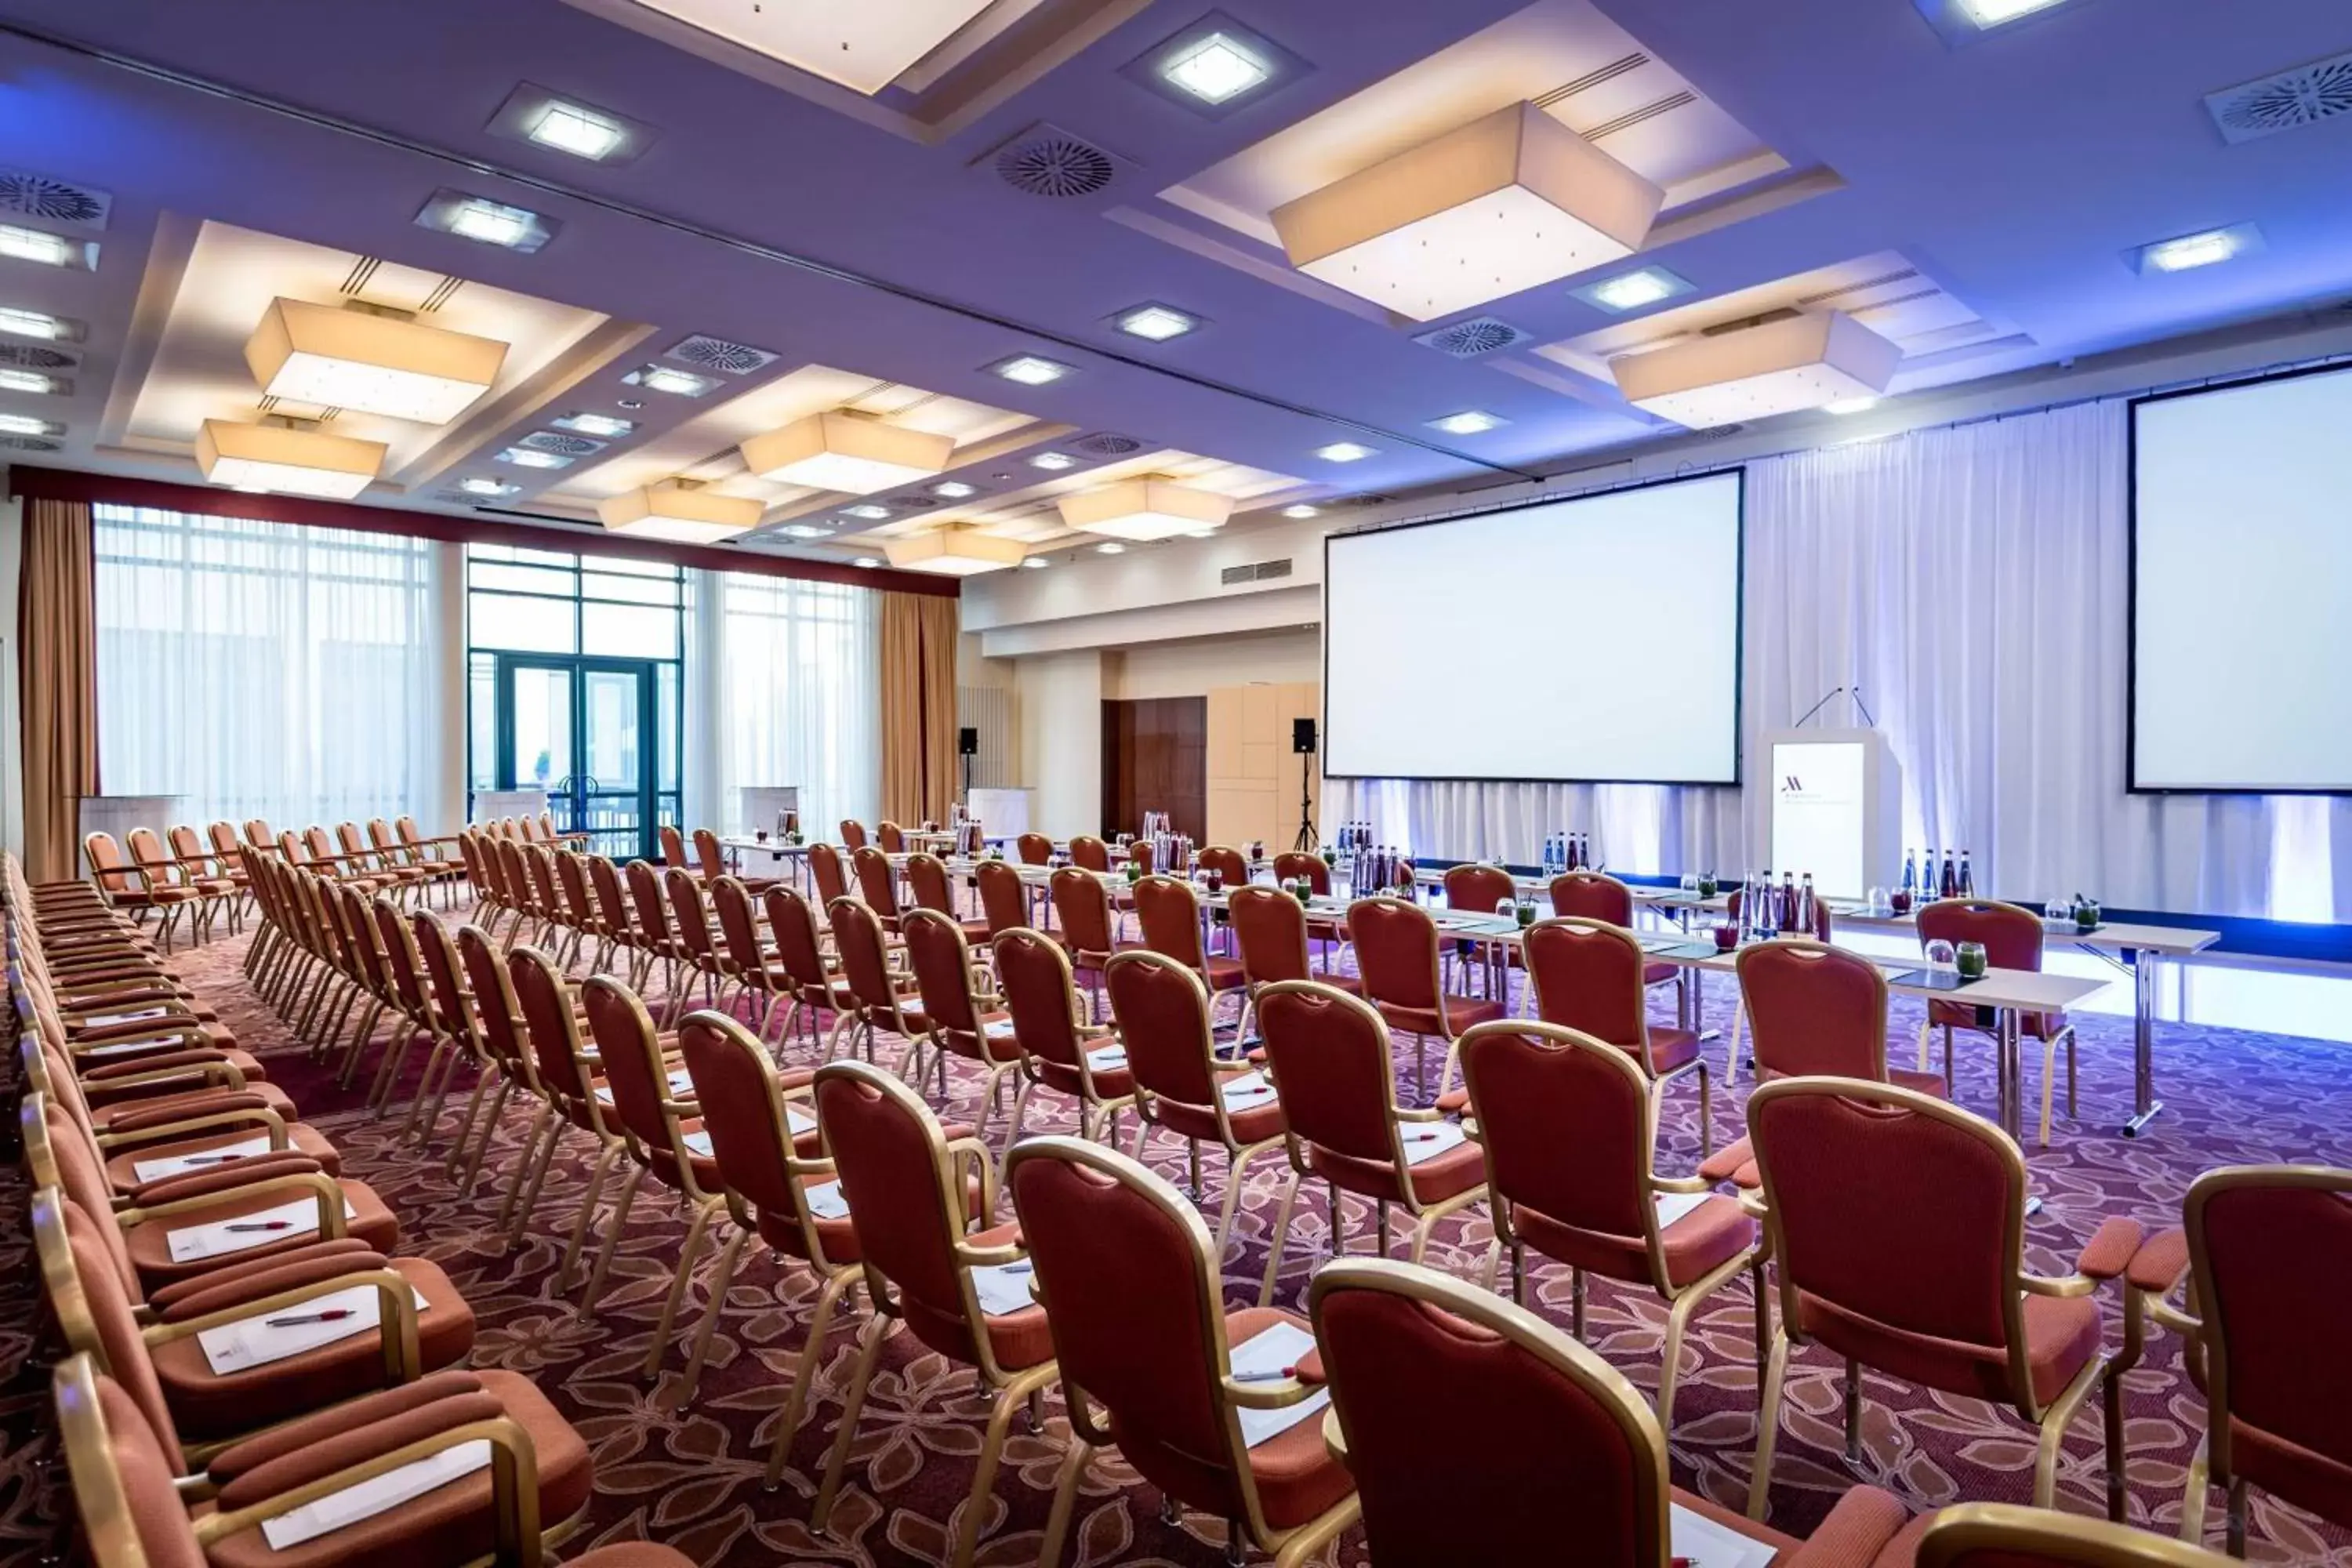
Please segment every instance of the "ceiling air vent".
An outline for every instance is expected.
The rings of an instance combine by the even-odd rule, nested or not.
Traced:
[[[56,452],[61,450],[61,444],[56,440],[36,437],[9,435],[0,437],[0,450],[39,452]]]
[[[522,447],[575,457],[585,456],[601,450],[608,444],[604,441],[575,435],[549,431],[539,431],[525,437],[516,444]]]
[[[2347,52],[2210,93],[2203,100],[2226,142],[2240,143],[2352,112],[2352,52]]]
[[[1453,357],[1466,359],[1478,357],[1515,346],[1529,340],[1532,335],[1493,316],[1479,316],[1414,336],[1413,341]]]
[[[110,213],[111,197],[109,193],[21,170],[0,168],[0,211],[46,221],[102,229]]]
[[[1224,567],[1221,573],[1221,584],[1227,586],[1290,576],[1294,568],[1291,558]]]
[[[666,352],[667,357],[727,374],[738,376],[751,374],[774,362],[779,357],[775,353],[707,335],[699,334],[689,336]]]
[[[1748,427],[1745,424],[1735,423],[1712,426],[1692,432],[1703,440],[1720,440],[1744,433]]]
[[[1049,122],[1040,121],[1019,132],[982,158],[1002,182],[1027,195],[1057,198],[1093,196],[1106,190],[1120,174],[1125,162],[1094,143]]]
[[[0,365],[44,370],[69,368],[79,363],[79,356],[73,353],[42,345],[0,343]]]
[[[1093,457],[1108,458],[1129,455],[1141,450],[1144,443],[1135,438],[1112,433],[1097,433],[1081,437],[1066,444],[1068,449]]]

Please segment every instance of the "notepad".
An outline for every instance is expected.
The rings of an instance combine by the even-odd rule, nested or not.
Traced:
[[[491,1442],[485,1438],[455,1445],[429,1457],[262,1521],[260,1530],[271,1549],[281,1552],[382,1513],[489,1467],[493,1457]]]
[[[153,1052],[171,1047],[172,1041],[151,1038],[142,1038],[93,1047],[75,1046],[73,1053],[78,1058],[101,1058],[125,1055],[135,1052]]]
[[[268,1209],[235,1215],[228,1219],[167,1232],[166,1240],[171,1259],[176,1263],[192,1262],[266,1246],[318,1232],[318,1205],[315,1197],[306,1197]],[[232,1231],[229,1226],[272,1224],[284,1221],[283,1229]],[[346,1200],[344,1206],[346,1219],[357,1216],[355,1208]]]
[[[362,1285],[199,1332],[195,1337],[214,1373],[223,1376],[288,1359],[352,1336],[376,1331],[381,1320],[382,1291],[374,1285]],[[349,1311],[352,1315],[335,1321],[293,1323],[273,1327],[269,1320],[304,1317],[330,1311]],[[427,1309],[427,1300],[420,1290],[412,1290],[415,1305],[420,1313]]]
[[[989,1020],[982,1025],[982,1034],[992,1039],[1010,1039],[1015,1037],[1016,1032],[1013,1022],[1009,1017]]]
[[[1254,1109],[1273,1100],[1276,1091],[1262,1072],[1253,1071],[1228,1079],[1220,1087],[1220,1092],[1227,1110],[1232,1111]]]
[[[1237,1379],[1255,1374],[1286,1375],[1315,1346],[1314,1337],[1307,1329],[1289,1323],[1277,1323],[1230,1349],[1230,1369]],[[1254,1448],[1320,1413],[1329,1403],[1329,1391],[1323,1388],[1297,1404],[1274,1409],[1237,1408],[1236,1413],[1244,1445]]]
[[[1029,1261],[1023,1260],[1003,1265],[974,1267],[970,1270],[978,1303],[985,1315],[1003,1318],[1037,1305],[1030,1288],[1034,1273]]]
[[[1123,1045],[1112,1045],[1095,1048],[1087,1053],[1087,1062],[1091,1070],[1101,1071],[1123,1068],[1128,1065],[1127,1051]]]
[[[168,1016],[168,1010],[161,1005],[139,1011],[91,1017],[86,1020],[86,1026],[93,1028],[111,1026],[128,1023],[161,1018]]]
[[[1465,1143],[1466,1135],[1460,1124],[1445,1121],[1424,1122],[1401,1123],[1400,1132],[1408,1166],[1419,1166]]]
[[[133,1162],[132,1172],[137,1182],[143,1184],[213,1169],[234,1161],[268,1152],[271,1146],[269,1135],[265,1133],[246,1140],[185,1154]]]
[[[1704,1205],[1710,1194],[1661,1194],[1655,1195],[1658,1226],[1662,1230],[1669,1227]]]
[[[1769,1542],[1756,1541],[1677,1503],[1670,1506],[1670,1552],[1674,1557],[1684,1560],[1690,1568],[1762,1568],[1772,1560],[1776,1549]]]
[[[804,1188],[803,1197],[808,1210],[815,1218],[838,1220],[848,1217],[849,1209],[839,1182]]]
[[[693,1085],[690,1073],[683,1068],[667,1073],[666,1079],[667,1093],[671,1099],[693,1099]],[[595,1099],[602,1104],[612,1105],[615,1103],[613,1091],[608,1086],[594,1090]]]

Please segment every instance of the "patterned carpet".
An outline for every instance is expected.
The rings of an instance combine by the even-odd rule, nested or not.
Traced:
[[[347,1173],[374,1184],[401,1218],[403,1251],[429,1257],[448,1270],[480,1318],[475,1362],[531,1374],[583,1432],[596,1456],[596,1493],[580,1544],[646,1537],[667,1542],[704,1563],[930,1564],[945,1561],[950,1517],[966,1491],[986,1409],[970,1376],[899,1333],[885,1349],[829,1541],[813,1537],[804,1520],[833,1435],[863,1302],[845,1303],[782,1489],[763,1491],[761,1472],[816,1293],[808,1275],[747,1247],[695,1402],[675,1408],[686,1343],[708,1296],[698,1278],[659,1382],[636,1375],[678,1256],[685,1222],[647,1186],[629,1222],[597,1320],[584,1323],[554,1280],[562,1246],[585,1186],[584,1135],[567,1143],[516,1251],[505,1254],[493,1221],[527,1116],[509,1110],[478,1194],[463,1199],[442,1173],[455,1111],[426,1153],[395,1144],[398,1118],[376,1122],[304,1056],[281,1022],[242,982],[242,942],[224,941],[174,961],[344,1153]],[[2339,1113],[2352,1069],[2345,1047],[2250,1032],[2168,1026],[2158,1039],[2163,1115],[2138,1142],[2117,1137],[2129,1088],[2129,1021],[2088,1016],[2083,1023],[2082,1121],[2059,1121],[2051,1149],[2029,1153],[2044,1209],[2029,1228],[2030,1265],[2058,1273],[2106,1215],[2174,1225],[2189,1181],[2213,1164],[2286,1160],[2352,1164],[2352,1121]],[[2013,1414],[1976,1400],[1925,1393],[1874,1375],[1867,1381],[1866,1457],[1857,1473],[1843,1461],[1840,1365],[1817,1350],[1792,1358],[1773,1500],[1772,1522],[1805,1534],[1858,1475],[1923,1508],[1965,1500],[2027,1500],[2032,1434]],[[0,1562],[54,1554],[69,1502],[47,1427],[47,1366],[56,1348],[38,1319],[21,1175],[8,1173],[0,1210]],[[1756,1426],[1749,1304],[1740,1285],[1696,1319],[1671,1445],[1676,1481],[1735,1508],[1744,1504]],[[1158,1497],[1108,1453],[1087,1474],[1069,1562],[1203,1565],[1222,1561],[1223,1521],[1199,1516],[1161,1523]],[[2168,1533],[2178,1519],[2186,1462],[2203,1423],[2202,1401],[2179,1373],[2178,1344],[2161,1336],[2128,1385],[2130,1516]],[[1055,1403],[1043,1436],[1013,1435],[990,1507],[979,1561],[998,1565],[1034,1562],[1066,1429]],[[1654,1299],[1595,1282],[1588,1340],[1642,1386],[1654,1386],[1664,1312]],[[2259,1497],[2252,1511],[2250,1559],[2352,1566],[2352,1536]],[[1279,1183],[1278,1161],[1260,1161],[1244,1193],[1226,1275],[1229,1303],[1253,1300]],[[2061,1507],[2095,1513],[2102,1492],[2095,1400],[2071,1433],[2061,1471]],[[1281,1300],[1302,1306],[1310,1258],[1328,1236],[1319,1191],[1304,1191]],[[1686,1172],[1698,1158],[1695,1089],[1669,1090],[1660,1168]],[[1430,1262],[1474,1276],[1491,1232],[1481,1210],[1441,1228]],[[1959,1100],[1980,1110],[1993,1103],[1988,1042],[1962,1042]],[[1565,1326],[1569,1279],[1563,1269],[1538,1276],[1539,1308]],[[1716,1102],[1717,1143],[1735,1136],[1746,1078]],[[1159,1138],[1146,1158],[1181,1182],[1182,1143]],[[1344,1229],[1354,1251],[1371,1246],[1370,1215],[1350,1205]],[[953,1115],[976,1116],[977,1077],[959,1081]],[[1917,1016],[1898,1002],[1892,1037],[1906,1049]],[[1708,1025],[1727,1027],[1728,986],[1709,996]],[[1222,1195],[1223,1159],[1210,1156],[1207,1203]],[[1052,1126],[1055,1097],[1039,1094],[1032,1127]],[[2118,1303],[2109,1295],[2108,1345],[2120,1342]],[[1367,1562],[1360,1539],[1349,1539],[1338,1561]],[[2038,1058],[2028,1064],[2029,1103],[2039,1104]]]

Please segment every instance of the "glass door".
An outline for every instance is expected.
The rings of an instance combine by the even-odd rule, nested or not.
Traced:
[[[498,788],[545,788],[560,832],[586,832],[592,851],[623,859],[656,856],[656,661],[583,656],[500,654],[497,659]]]

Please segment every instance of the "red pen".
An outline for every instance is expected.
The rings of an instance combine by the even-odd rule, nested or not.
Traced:
[[[356,1315],[352,1309],[333,1309],[312,1313],[265,1319],[266,1327],[283,1327],[344,1321]]]
[[[271,1232],[288,1230],[293,1228],[292,1221],[272,1220],[264,1222],[232,1222],[226,1225],[223,1229],[231,1232]]]

